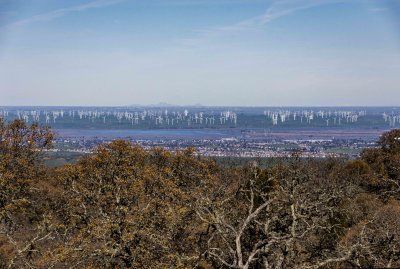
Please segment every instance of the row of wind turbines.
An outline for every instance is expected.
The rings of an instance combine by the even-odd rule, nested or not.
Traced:
[[[389,124],[390,127],[396,127],[396,125],[400,124],[400,114],[395,114],[393,113],[389,115],[390,114],[383,113],[383,118],[385,122]]]
[[[294,111],[288,110],[265,110],[264,114],[267,118],[271,120],[273,125],[278,125],[286,122],[291,120],[296,122],[297,121],[303,124],[310,124],[316,120],[321,120],[325,121],[327,126],[332,125],[340,125],[345,122],[348,123],[356,123],[360,117],[366,116],[367,114],[365,110],[359,111],[330,110],[326,111],[322,110],[317,111],[309,110],[298,110]]]
[[[212,111],[203,111],[184,109],[148,109],[136,110],[111,109],[88,108],[86,109],[41,109],[19,110],[6,109],[0,110],[0,118],[17,118],[28,122],[38,122],[48,124],[54,124],[60,121],[77,122],[81,121],[106,124],[111,123],[128,123],[132,125],[138,125],[142,124],[160,126],[233,126],[237,126],[238,122],[238,114],[230,110],[224,110],[215,113]],[[361,117],[367,116],[366,110],[326,110],[322,109],[318,110],[306,109],[276,109],[267,109],[262,112],[269,123],[273,125],[280,125],[290,121],[298,123],[302,125],[309,125],[317,121],[326,123],[326,126],[339,126],[343,124],[357,123]],[[400,113],[382,113],[383,121],[391,127],[394,127],[400,124]]]
[[[137,125],[145,123],[149,124],[173,126],[176,125],[205,125],[209,126],[216,125],[237,125],[237,113],[228,110],[219,113],[209,112],[191,112],[187,109],[175,111],[161,110],[123,111],[119,110],[99,110],[95,109],[93,110],[18,110],[14,112],[6,110],[0,111],[0,117],[8,118],[13,116],[26,122],[42,122],[46,124],[54,124],[62,119],[74,122],[79,121],[88,121],[92,123],[102,123],[104,124],[112,122],[124,123],[128,122],[132,125]]]

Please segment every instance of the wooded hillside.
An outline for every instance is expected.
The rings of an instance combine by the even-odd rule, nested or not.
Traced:
[[[363,268],[400,267],[400,130],[394,130],[383,135],[380,140],[380,148],[365,150],[359,160],[328,159],[324,160],[303,159],[295,155],[266,169],[260,168],[255,161],[243,167],[229,167],[218,165],[215,161],[197,156],[192,148],[175,154],[162,149],[147,150],[121,140],[99,147],[96,152],[83,158],[76,164],[53,168],[46,167],[42,161],[42,151],[51,147],[53,136],[51,130],[17,120],[9,123],[0,120],[0,268],[316,268]]]

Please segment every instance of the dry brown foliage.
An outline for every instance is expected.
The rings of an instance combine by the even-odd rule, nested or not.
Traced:
[[[381,148],[366,150],[361,159],[352,161],[329,159],[323,161],[302,159],[296,156],[266,169],[260,169],[254,161],[244,167],[230,168],[217,165],[214,160],[197,157],[193,149],[175,153],[160,149],[147,150],[125,141],[117,141],[99,147],[96,152],[83,158],[76,164],[51,169],[43,166],[41,152],[51,147],[53,136],[50,130],[34,124],[29,126],[22,121],[7,123],[0,120],[0,268],[309,268],[331,268],[400,267],[400,232],[399,172],[400,162],[399,129],[383,135],[380,141]]]

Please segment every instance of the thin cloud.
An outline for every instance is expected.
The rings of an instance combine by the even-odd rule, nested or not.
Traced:
[[[148,0],[148,3],[153,5],[166,6],[193,6],[208,5],[206,6],[215,5],[223,5],[227,4],[231,5],[236,4],[242,4],[247,3],[245,4],[254,3],[265,3],[265,0],[167,0],[169,1],[164,0],[152,1]]]
[[[290,15],[298,11],[307,9],[312,8],[318,6],[324,5],[341,2],[344,2],[344,0],[280,0],[282,1],[277,1],[272,4],[267,10],[264,15],[255,19],[261,24],[266,24],[272,21],[282,17]]]
[[[384,12],[390,10],[386,7],[372,7],[374,8],[370,8],[369,10],[374,13]]]
[[[50,21],[54,19],[62,17],[74,12],[81,12],[86,10],[100,8],[109,6],[117,4],[125,0],[96,0],[88,3],[65,8],[58,9],[50,12],[33,16],[29,18],[13,22],[3,26],[0,28],[5,28],[9,27],[26,25],[29,24],[44,21]]]
[[[309,9],[318,6],[336,3],[340,2],[344,2],[344,0],[277,0],[272,3],[263,14],[231,25],[198,30],[195,30],[197,37],[179,39],[178,43],[185,46],[198,46],[204,43],[210,38],[234,34],[245,31],[254,30],[266,25],[273,21],[293,14],[299,11]]]

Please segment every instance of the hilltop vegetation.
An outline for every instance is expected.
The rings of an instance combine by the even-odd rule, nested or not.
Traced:
[[[77,163],[54,168],[45,167],[41,153],[51,147],[53,136],[51,130],[17,120],[9,123],[0,120],[0,268],[261,268],[353,268],[400,267],[400,130],[394,130],[380,137],[380,148],[365,150],[359,160],[347,161],[338,159],[316,160],[303,160],[296,156],[263,169],[254,162],[238,167],[221,166],[212,160],[198,157],[192,149],[174,153],[158,148],[149,151],[121,140],[99,147],[94,154],[85,156]]]

